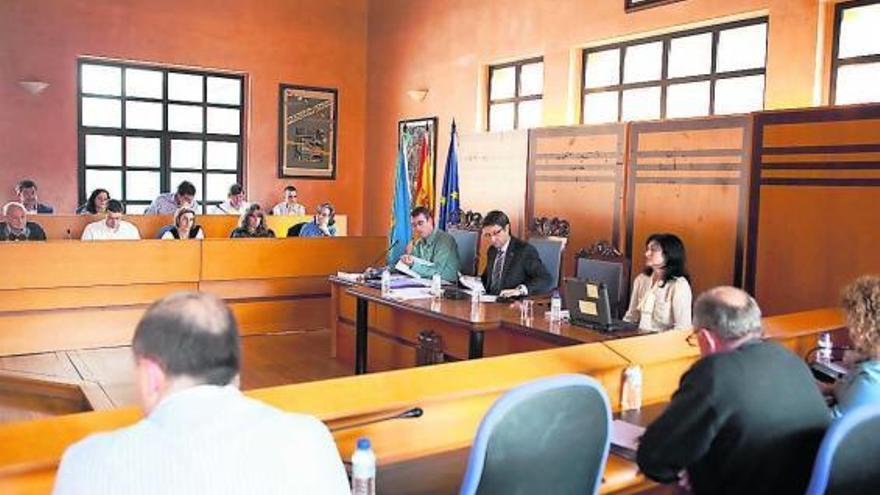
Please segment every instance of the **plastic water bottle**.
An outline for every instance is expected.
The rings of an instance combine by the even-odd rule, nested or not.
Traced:
[[[431,289],[431,295],[436,299],[441,297],[442,293],[442,279],[439,273],[435,273],[432,278]]]
[[[551,296],[550,305],[550,320],[556,322],[561,321],[562,301],[558,290],[555,290]]]
[[[386,297],[390,294],[391,284],[391,276],[389,270],[385,269],[382,273],[381,278],[381,293],[382,297]]]
[[[621,403],[621,409],[625,411],[628,410],[638,410],[641,408],[642,396],[642,374],[640,366],[636,365],[631,365],[624,370]]]
[[[833,345],[830,333],[826,332],[822,332],[819,337],[817,346],[818,348],[816,358],[817,362],[827,364],[831,362],[832,358],[832,351]]]
[[[376,491],[375,485],[376,473],[376,458],[374,453],[371,448],[370,440],[365,437],[357,439],[357,447],[352,456],[352,495],[375,495]]]
[[[474,288],[471,292],[471,299],[472,305],[477,304],[480,302],[480,298],[482,294],[482,290],[479,288]]]

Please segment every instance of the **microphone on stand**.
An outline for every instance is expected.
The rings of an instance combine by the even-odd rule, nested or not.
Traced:
[[[396,419],[402,419],[417,418],[421,417],[424,413],[423,409],[419,407],[414,407],[403,412],[390,415],[383,416],[365,421],[348,424],[329,429],[335,432],[368,425]]]
[[[366,279],[377,278],[381,275],[381,270],[371,267],[382,259],[399,243],[399,239],[395,239],[392,244],[370,263],[368,265],[364,272],[364,276]]]

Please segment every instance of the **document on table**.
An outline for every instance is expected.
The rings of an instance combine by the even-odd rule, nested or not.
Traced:
[[[426,279],[422,279],[420,275],[414,271],[407,265],[401,261],[398,261],[394,268],[398,271],[413,279],[424,280],[427,282],[426,285],[430,285],[430,281]]]
[[[638,448],[640,438],[645,433],[645,428],[619,419],[612,421],[611,442],[611,451],[619,456],[629,460],[635,460],[636,452]]]
[[[418,264],[426,266],[434,266],[434,263],[432,262],[418,257],[412,256],[412,259],[414,264]]]
[[[428,287],[411,287],[409,288],[394,289],[390,291],[389,297],[399,300],[404,300],[425,299],[433,297]]]

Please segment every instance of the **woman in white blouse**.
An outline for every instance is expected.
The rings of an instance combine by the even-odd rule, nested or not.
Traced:
[[[660,233],[649,236],[646,243],[645,260],[645,269],[634,281],[630,304],[624,320],[639,324],[640,329],[650,331],[660,331],[672,329],[685,329],[691,327],[692,292],[686,267],[686,251],[682,242],[676,235]]]

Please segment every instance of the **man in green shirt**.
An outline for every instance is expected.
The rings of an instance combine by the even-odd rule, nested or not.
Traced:
[[[411,217],[412,229],[419,236],[407,249],[407,253],[401,257],[401,261],[422,277],[430,278],[438,272],[443,280],[454,283],[458,281],[459,261],[457,244],[452,236],[445,232],[435,228],[433,217],[429,209],[423,206],[418,206],[412,210]],[[431,263],[420,263],[420,259]]]

